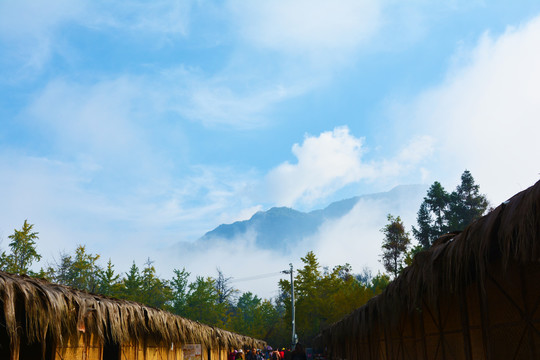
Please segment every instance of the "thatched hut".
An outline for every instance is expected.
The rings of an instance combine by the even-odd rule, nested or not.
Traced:
[[[263,341],[258,340],[209,326],[174,315],[162,310],[149,307],[133,302],[88,293],[64,286],[50,283],[44,280],[0,272],[0,359],[20,360],[67,360],[74,359],[97,360],[184,360],[183,347],[189,344],[200,344],[201,360],[226,360],[228,351],[234,348],[251,347],[261,348],[266,345]]]
[[[540,359],[540,181],[530,188],[516,195],[465,229],[462,233],[443,236],[429,249],[418,254],[410,267],[406,268],[387,288],[384,292],[321,333],[317,339],[318,347],[326,350],[331,359]]]

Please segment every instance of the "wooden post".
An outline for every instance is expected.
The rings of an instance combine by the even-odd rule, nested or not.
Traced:
[[[442,357],[443,360],[446,360],[445,342],[443,322],[441,314],[440,297],[437,297],[436,308],[437,306],[437,327],[439,331],[439,342],[441,347]]]
[[[487,296],[485,286],[479,280],[477,285],[480,303],[481,326],[484,352],[484,359],[492,359],[491,348],[492,348],[491,344],[490,327],[488,305]],[[488,280],[487,269],[484,279]]]
[[[527,297],[527,292],[524,272],[522,267],[520,267],[519,273],[522,292],[523,301],[524,307],[524,320],[527,331],[528,340],[529,344],[529,348],[531,359],[538,359],[538,354],[535,345],[533,330],[532,317],[533,315],[530,310],[528,306]]]
[[[468,310],[468,306],[466,297],[466,293],[464,291],[459,294],[459,301],[461,320],[463,338],[464,346],[464,354],[466,360],[472,360],[472,348],[470,336],[469,321]]]
[[[420,333],[422,341],[423,359],[426,360],[428,359],[427,354],[427,349],[426,338],[424,322],[424,316],[425,312],[424,310],[425,306],[425,302],[423,302],[422,309],[420,317],[421,318],[420,325]]]
[[[410,318],[411,320],[411,331],[413,342],[412,340],[413,346],[414,358],[417,359],[418,359],[417,343],[416,330],[415,324],[416,320],[417,315],[418,317],[418,312],[415,310],[414,309]]]

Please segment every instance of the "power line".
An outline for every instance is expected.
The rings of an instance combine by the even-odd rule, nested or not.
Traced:
[[[230,283],[233,283],[247,281],[257,280],[265,278],[267,278],[282,274],[282,273],[280,270],[279,272],[275,272],[271,273],[263,274],[247,277],[235,279],[231,279]]]

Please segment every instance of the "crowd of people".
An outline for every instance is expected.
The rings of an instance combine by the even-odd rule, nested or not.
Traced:
[[[244,350],[242,349],[232,351],[229,353],[228,360],[307,360],[306,353],[303,346],[298,342],[293,350],[284,348],[280,349],[274,349],[268,345],[265,349],[247,349],[244,353]]]

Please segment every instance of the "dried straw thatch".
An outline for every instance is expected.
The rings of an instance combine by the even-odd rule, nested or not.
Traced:
[[[186,319],[161,310],[137,303],[79,291],[69,287],[50,283],[44,280],[0,272],[0,323],[4,321],[11,348],[17,348],[22,336],[30,343],[45,343],[46,338],[59,346],[66,343],[71,338],[77,338],[81,332],[91,333],[99,338],[102,342],[125,343],[147,339],[169,346],[173,344],[199,343],[208,348],[217,349],[241,348],[245,346],[261,348],[267,344],[263,341],[244,336]]]
[[[368,339],[384,327],[395,326],[405,316],[421,309],[424,303],[434,303],[441,297],[462,292],[470,285],[474,283],[483,288],[490,264],[498,263],[503,272],[509,263],[518,264],[540,264],[540,181],[526,190],[521,192],[502,204],[485,216],[476,221],[459,234],[450,234],[439,238],[431,248],[418,254],[415,258],[412,265],[407,268],[388,286],[384,292],[322,332],[316,340],[320,348],[329,347],[337,351],[354,345],[349,344],[360,339]]]

